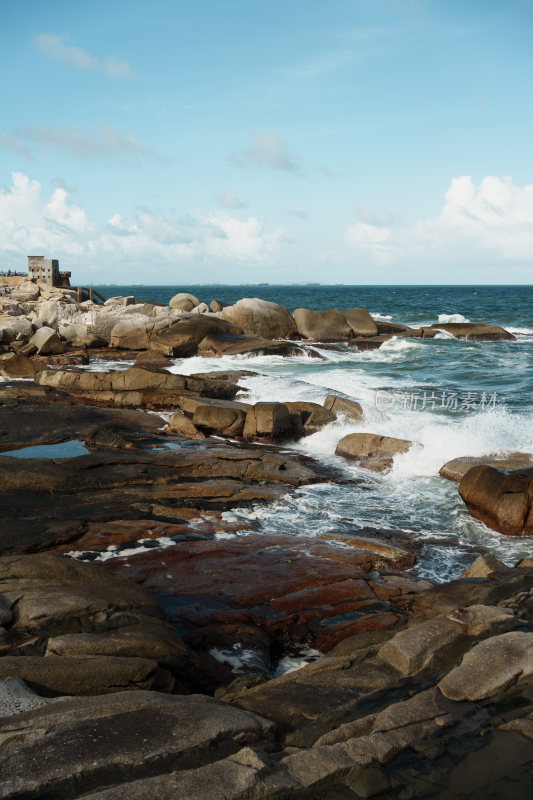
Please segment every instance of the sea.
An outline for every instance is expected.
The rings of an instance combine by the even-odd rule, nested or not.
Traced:
[[[419,327],[439,322],[487,322],[503,326],[517,337],[515,342],[461,342],[443,331],[434,340],[392,338],[377,350],[363,352],[343,346],[309,345],[322,356],[322,361],[312,357],[247,356],[176,359],[171,371],[184,374],[217,370],[250,370],[258,374],[246,377],[239,398],[246,402],[307,400],[322,403],[330,392],[361,402],[365,417],[358,425],[342,418],[287,448],[307,454],[340,474],[341,482],[306,486],[267,506],[230,512],[260,523],[262,531],[308,536],[334,531],[352,531],[367,527],[404,531],[425,545],[414,573],[437,582],[457,578],[474,557],[475,549],[487,549],[509,566],[533,553],[533,538],[503,536],[471,517],[458,495],[457,485],[439,476],[439,469],[452,458],[516,452],[533,453],[533,286],[450,286],[230,285],[120,286],[94,286],[103,296],[134,295],[137,301],[167,302],[179,291],[189,292],[208,304],[213,298],[230,305],[242,297],[257,297],[281,304],[292,311],[299,306],[315,309],[365,307],[375,318]],[[356,430],[411,440],[416,445],[407,453],[396,457],[391,472],[377,475],[335,455],[336,444],[343,436]]]

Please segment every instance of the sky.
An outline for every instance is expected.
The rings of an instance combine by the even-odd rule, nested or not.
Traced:
[[[0,0],[0,269],[25,269],[27,254],[59,258],[61,269],[71,269],[73,283],[161,284],[234,283],[462,284],[533,284],[533,0],[272,0],[252,3],[248,0],[125,0],[78,2],[59,0]]]

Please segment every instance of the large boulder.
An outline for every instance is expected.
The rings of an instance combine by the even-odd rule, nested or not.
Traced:
[[[506,471],[514,471],[533,467],[533,455],[526,453],[515,452],[504,455],[490,455],[473,457],[469,456],[460,457],[447,462],[439,471],[440,476],[452,481],[459,482],[472,467],[482,465],[489,466]]]
[[[123,319],[116,323],[112,329],[110,336],[110,347],[119,349],[136,350],[146,350],[149,346],[152,333],[154,329],[154,320],[147,316],[142,314],[135,314]]]
[[[60,306],[56,300],[50,299],[42,302],[39,306],[39,312],[38,317],[41,322],[45,325],[52,328],[57,329],[60,312]]]
[[[352,334],[352,329],[343,314],[339,311],[335,309],[320,311],[303,308],[297,308],[294,312],[294,318],[297,328],[298,334],[304,338],[316,341],[341,341],[349,338]]]
[[[296,330],[296,324],[294,318],[286,308],[275,303],[256,298],[243,298],[234,305],[225,307],[222,311],[222,318],[226,319],[242,328],[245,334],[268,338],[283,338],[291,336]]]
[[[9,378],[33,378],[38,369],[34,363],[28,358],[22,354],[18,353],[12,353],[0,359],[0,374]]]
[[[182,410],[176,409],[171,416],[169,422],[167,432],[174,433],[189,439],[203,439],[205,438],[204,434],[199,431],[188,416],[186,416]]]
[[[391,467],[395,456],[407,452],[414,442],[368,433],[353,433],[346,436],[338,443],[335,453],[348,459],[358,461],[361,466],[379,472],[385,471]]]
[[[186,312],[190,312],[200,304],[200,301],[193,295],[189,293],[179,293],[172,297],[168,304],[170,308]]]
[[[336,415],[341,415],[352,421],[357,422],[361,420],[363,416],[363,409],[359,403],[350,399],[341,397],[336,395],[328,395],[324,402],[324,407]]]
[[[298,414],[301,419],[304,434],[311,434],[316,432],[326,425],[336,420],[336,414],[324,407],[316,403],[304,401],[284,402],[284,404],[289,410],[290,414]]]
[[[472,323],[457,322],[453,323],[437,323],[430,326],[434,329],[443,330],[451,334],[456,338],[471,341],[515,341],[516,337],[511,333],[500,326],[483,323]]]
[[[89,332],[89,327],[87,324],[61,321],[58,327],[58,332],[61,338],[70,344],[77,347],[83,345]]]
[[[207,335],[198,345],[198,353],[204,355],[217,355],[215,356],[250,354],[263,354],[287,356],[299,355],[303,352],[298,346],[290,342],[270,339],[256,336],[239,335],[231,333],[216,333]]]
[[[496,697],[508,691],[519,691],[520,684],[533,685],[533,632],[512,631],[487,639],[474,646],[464,657],[460,665],[447,674],[439,683],[439,688],[443,695],[452,701],[481,701]]]
[[[195,427],[207,433],[216,433],[228,436],[242,436],[247,414],[251,406],[247,404],[231,401],[212,400],[208,398],[199,401],[193,413],[192,422]]]
[[[470,468],[459,483],[459,493],[471,514],[482,521],[491,528],[507,535],[522,536],[533,536],[533,468],[508,472],[489,466],[480,465]]]
[[[37,330],[35,334],[31,337],[30,342],[36,349],[37,355],[47,355],[60,354],[64,352],[65,346],[63,341],[59,337],[55,330],[46,326],[44,326]]]
[[[290,414],[287,406],[281,403],[265,403],[258,403],[248,410],[244,428],[243,435],[246,440],[250,440],[261,439],[269,441],[274,441],[285,438],[291,435],[293,428]]]
[[[341,312],[349,325],[355,336],[370,337],[376,336],[378,333],[378,328],[376,323],[368,311],[363,308],[352,308]]]
[[[165,355],[173,357],[188,357],[196,354],[200,342],[207,336],[222,334],[242,334],[242,329],[228,321],[209,315],[199,314],[178,319],[165,330],[153,336],[150,341],[150,348]]]

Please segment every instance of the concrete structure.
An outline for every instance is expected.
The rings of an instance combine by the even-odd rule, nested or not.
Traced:
[[[28,256],[28,279],[44,282],[52,286],[66,288],[70,286],[70,272],[59,272],[59,261],[55,259],[45,259],[44,256]]]

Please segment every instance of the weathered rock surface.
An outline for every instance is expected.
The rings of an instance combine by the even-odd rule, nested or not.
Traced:
[[[361,466],[376,471],[384,471],[391,467],[395,455],[407,452],[413,444],[412,442],[368,433],[353,433],[346,436],[337,444],[336,454],[359,462]]]
[[[9,378],[33,378],[38,369],[34,362],[22,354],[11,353],[0,359],[0,374]]]
[[[275,441],[290,437],[293,431],[293,425],[289,411],[286,405],[281,403],[265,403],[256,404],[248,410],[246,417],[243,433],[244,440],[252,440]]]
[[[285,402],[284,405],[288,408],[290,416],[296,414],[301,417],[302,426],[304,434],[311,434],[316,432],[326,425],[336,420],[336,414],[332,411],[316,403],[304,401],[295,401],[293,402]]]
[[[472,467],[485,465],[506,471],[514,471],[533,467],[533,458],[530,454],[517,452],[504,455],[491,455],[474,457],[468,456],[456,458],[448,462],[440,469],[439,474],[446,479],[459,482]]]
[[[228,382],[172,374],[165,370],[146,369],[132,367],[126,370],[103,372],[52,370],[44,370],[35,376],[35,382],[40,386],[48,386],[73,395],[77,401],[131,407],[145,407],[155,409],[171,409],[179,407],[181,395],[196,395],[227,399],[234,399],[239,387]]]
[[[126,782],[142,775],[167,772],[174,768],[186,769],[204,758],[211,760],[238,750],[245,744],[268,740],[272,734],[272,723],[204,696],[174,697],[153,692],[138,691],[82,699],[71,698],[11,717],[0,719],[0,736],[4,743],[0,757],[0,773],[2,777],[2,795],[5,799],[32,795],[62,798],[71,797],[117,782]]]
[[[232,447],[213,442],[208,446],[202,442],[177,444],[178,449],[167,449],[165,440],[155,438],[156,449],[136,442],[124,428],[110,431],[104,436],[106,426],[97,425],[102,418],[91,408],[94,432],[90,437],[104,443],[107,449],[90,455],[64,459],[20,459],[0,455],[0,469],[3,479],[0,488],[0,510],[4,524],[0,539],[0,552],[28,552],[62,545],[82,539],[91,523],[139,521],[134,539],[149,538],[155,522],[180,525],[211,510],[219,511],[273,499],[289,491],[290,487],[318,481],[319,476],[308,459],[270,452],[266,448]],[[31,433],[32,414],[37,418],[44,408],[37,406],[28,415],[28,437]],[[62,406],[52,406],[45,412],[50,420],[60,415]],[[114,544],[113,536],[102,535],[98,550]],[[70,417],[73,427],[80,418],[79,413]],[[46,440],[46,422],[42,422],[42,436]],[[154,427],[163,421],[154,416]],[[0,419],[9,408],[0,409]]]
[[[55,330],[49,327],[43,326],[31,337],[30,342],[36,349],[37,354],[45,355],[54,354],[61,354],[64,350],[64,344],[59,337]]]
[[[294,317],[296,324],[298,334],[304,338],[315,341],[341,341],[349,338],[352,333],[352,329],[342,313],[335,309],[321,311],[317,311],[304,308],[297,308],[294,312]]]
[[[323,406],[335,414],[344,416],[351,421],[359,422],[363,416],[363,410],[360,404],[353,400],[335,395],[327,395]]]
[[[379,599],[364,571],[386,561],[377,541],[374,553],[372,541],[369,537],[360,547],[343,548],[333,543],[309,538],[296,540],[289,536],[259,534],[227,540],[180,543],[164,551],[164,571],[160,568],[161,553],[153,551],[106,562],[107,567],[139,582],[158,597],[188,643],[196,650],[217,649],[220,661],[238,659],[241,651],[248,650],[248,657],[236,671],[246,671],[253,652],[253,669],[268,672],[276,651],[283,648],[307,645],[323,650],[329,649],[342,639],[361,631],[378,630],[396,625],[403,613],[387,599]]]
[[[200,304],[200,301],[193,295],[189,293],[179,293],[169,300],[169,308],[175,309],[187,312],[191,311]]]
[[[286,356],[300,355],[303,351],[297,345],[284,341],[279,341],[256,336],[246,336],[229,333],[207,335],[198,345],[198,355],[217,355],[215,356],[250,354],[264,354]]]
[[[241,335],[242,329],[227,321],[211,315],[198,314],[181,317],[165,330],[152,337],[150,341],[150,348],[170,357],[186,357],[196,354],[199,343],[207,336],[224,334]]]
[[[376,336],[378,332],[377,324],[367,310],[363,308],[352,308],[343,311],[342,313],[352,331],[354,336],[359,337],[367,337]]]
[[[243,298],[232,306],[226,306],[222,311],[222,318],[228,320],[242,328],[245,334],[266,338],[284,338],[289,337],[296,332],[296,324],[293,317],[287,309],[277,304],[256,298]]]
[[[50,554],[36,554],[0,558],[0,596],[13,615],[4,624],[6,631],[0,646],[0,680],[15,678],[23,680],[42,695],[88,695],[140,688],[182,692],[194,679],[201,680],[194,657],[189,653],[174,630],[165,620],[163,611],[152,596],[134,584],[111,574],[100,566],[81,562]]]
[[[489,466],[480,465],[470,468],[461,480],[459,486],[459,493],[471,514],[492,528],[504,534],[516,536],[533,536],[533,468],[508,472]]]
[[[456,338],[471,341],[515,341],[516,337],[502,327],[495,325],[483,323],[464,323],[437,323],[431,326],[432,328],[446,331],[451,334]]]

